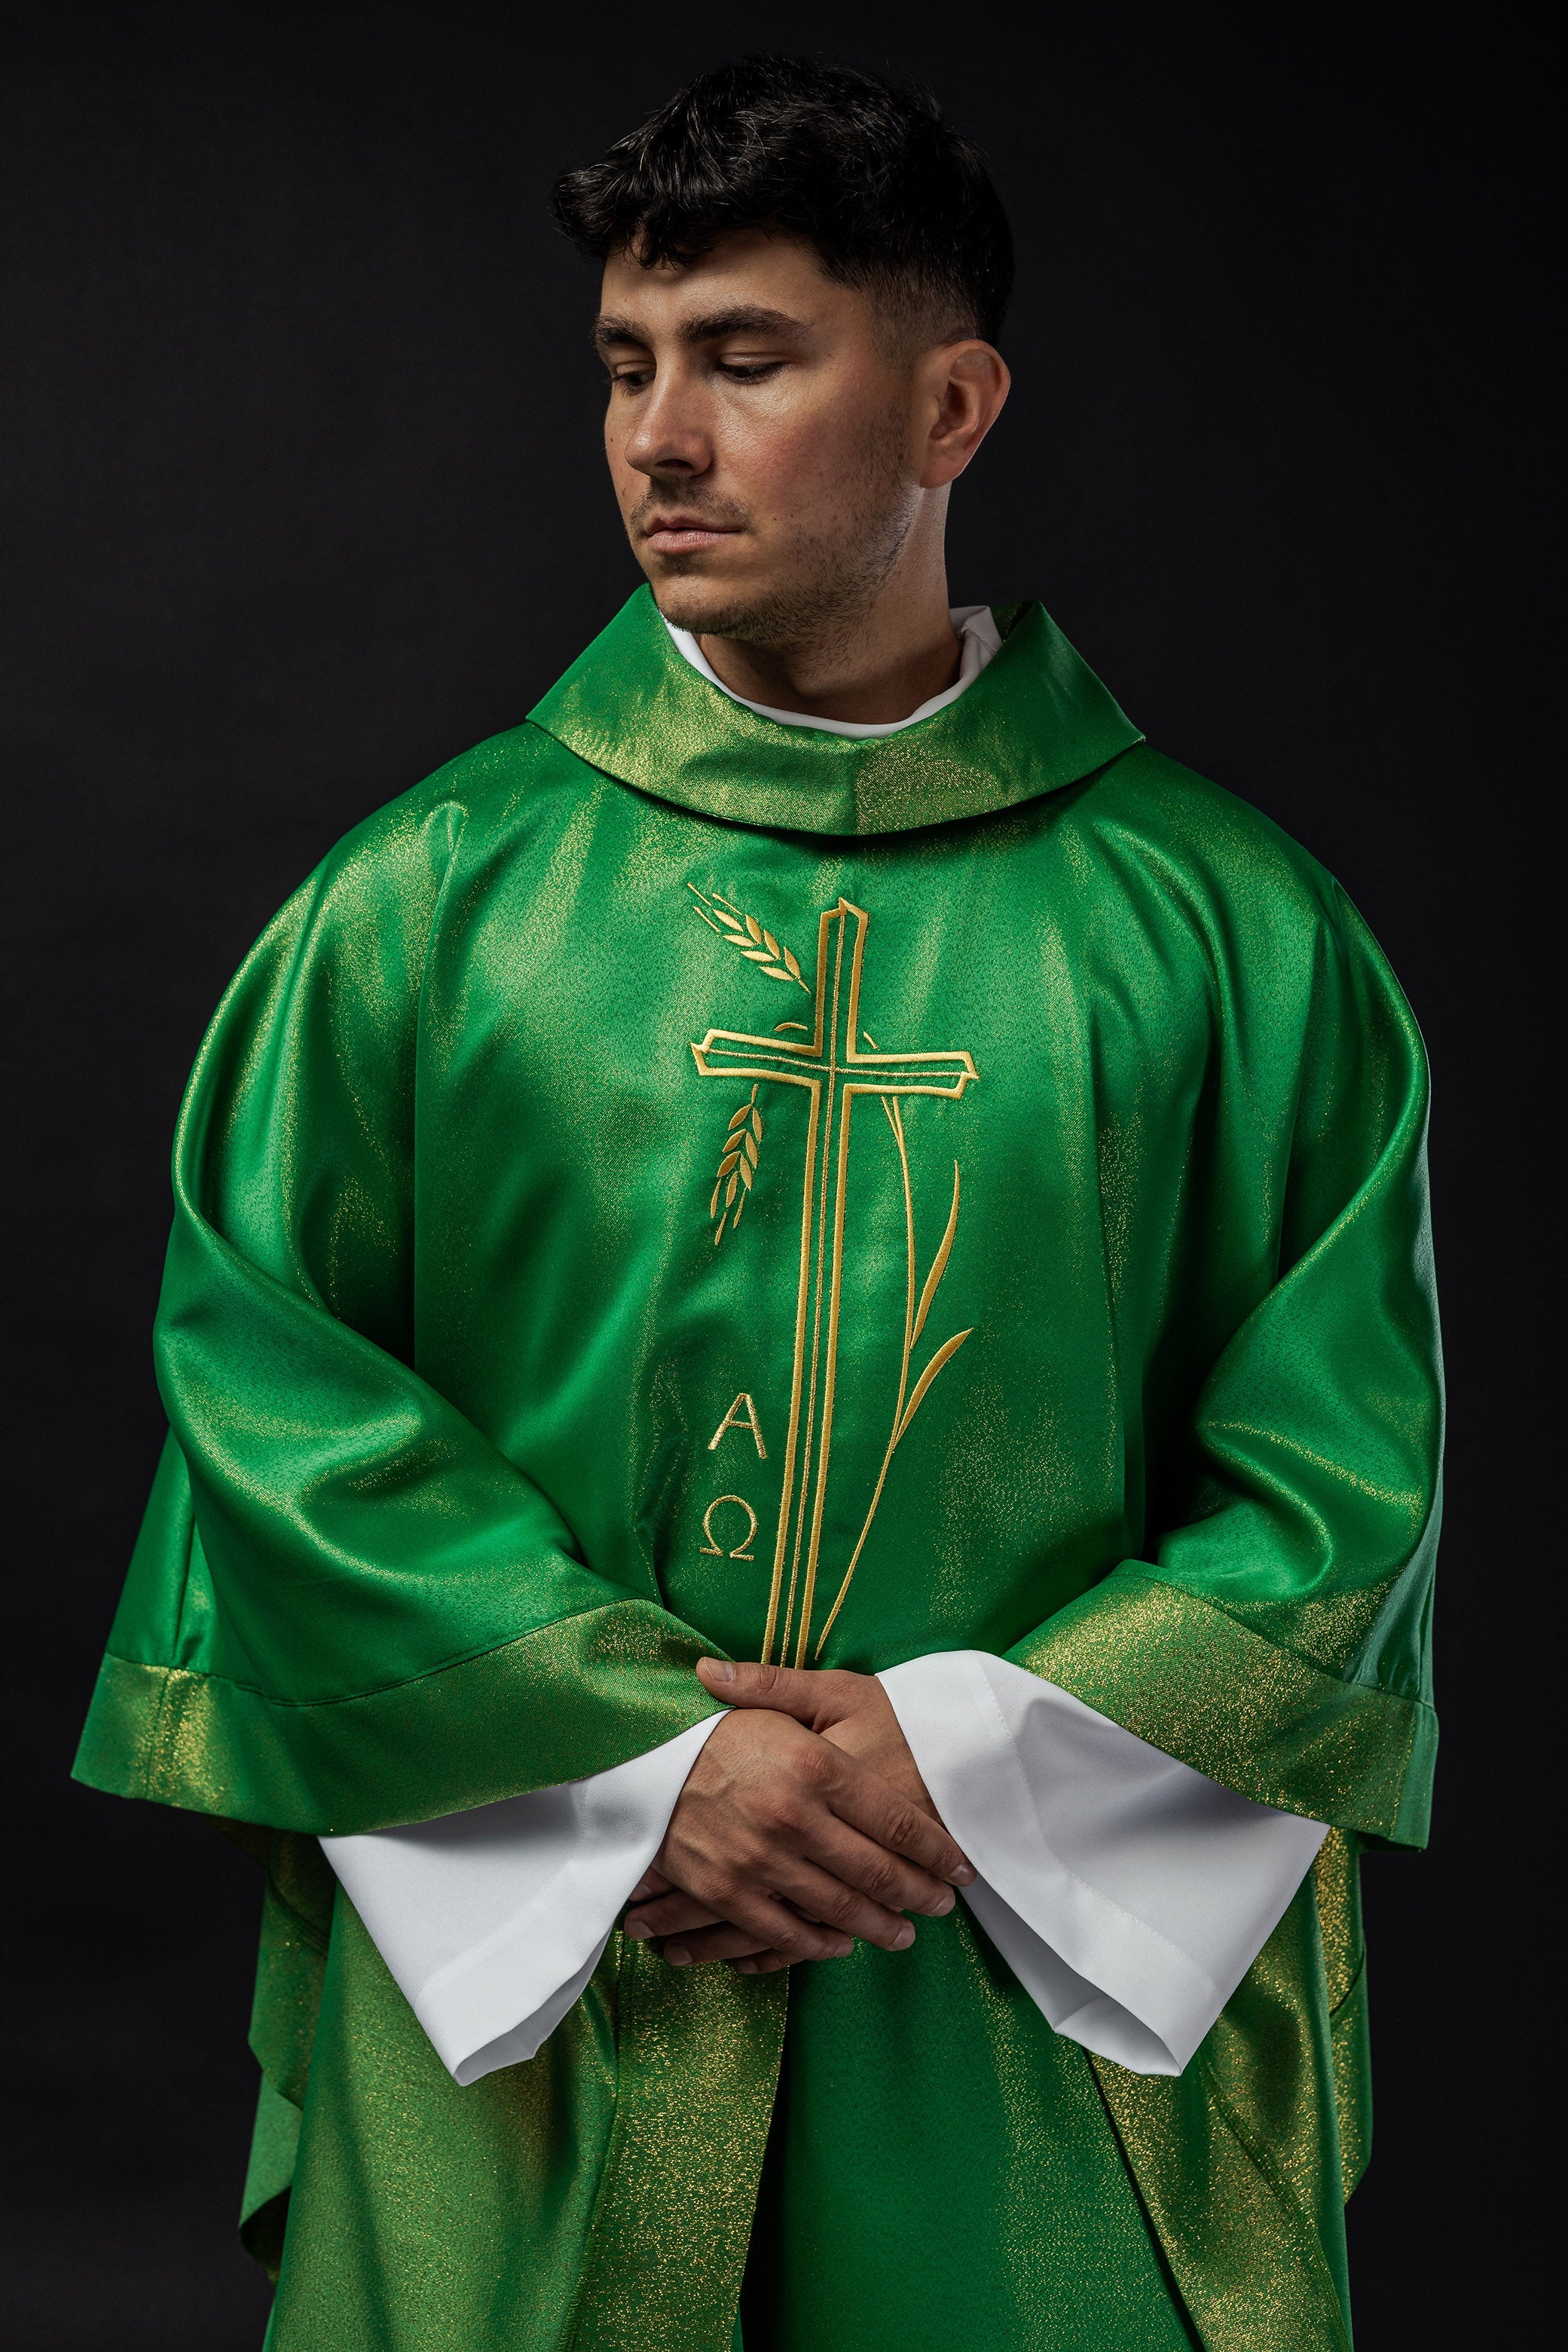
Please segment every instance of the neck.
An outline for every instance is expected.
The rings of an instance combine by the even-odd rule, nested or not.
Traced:
[[[862,724],[895,723],[956,681],[961,650],[950,622],[945,564],[939,542],[931,561],[896,565],[867,609],[825,621],[821,632],[785,645],[706,635],[697,639],[715,673],[732,692],[754,702],[813,717]]]

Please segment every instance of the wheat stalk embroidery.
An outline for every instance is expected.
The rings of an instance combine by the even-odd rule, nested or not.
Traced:
[[[950,1337],[936,1350],[910,1389],[912,1359],[949,1263],[961,1205],[959,1164],[954,1161],[952,1199],[945,1231],[916,1300],[917,1257],[911,1180],[906,1140],[898,1100],[883,1097],[882,1106],[894,1135],[902,1173],[906,1237],[906,1295],[901,1371],[890,1436],[865,1520],[838,1592],[815,1645],[818,1658],[842,1606],[876,1516],[894,1455],[930,1389],[972,1332],[974,1326]]]
[[[718,894],[706,893],[688,882],[696,903],[695,911],[722,937],[729,940],[763,975],[779,982],[795,984],[810,996],[814,992],[805,981],[796,956],[753,916],[743,911]]]
[[[718,1218],[714,1238],[716,1248],[722,1239],[727,1223],[737,1227],[754,1180],[764,1128],[763,1117],[757,1107],[758,1086],[754,1084],[747,1100],[735,1112],[729,1122],[710,1205],[710,1216]]]

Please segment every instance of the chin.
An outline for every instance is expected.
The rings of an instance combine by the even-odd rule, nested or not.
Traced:
[[[748,596],[730,584],[690,575],[674,575],[653,580],[651,583],[658,610],[668,624],[695,635],[746,635],[748,623],[766,608],[767,599],[758,595]]]
[[[810,625],[819,615],[821,595],[789,595],[776,589],[746,591],[734,584],[689,577],[665,579],[651,582],[657,607],[666,622],[696,636],[709,635],[744,643],[768,645],[793,643],[810,634]]]

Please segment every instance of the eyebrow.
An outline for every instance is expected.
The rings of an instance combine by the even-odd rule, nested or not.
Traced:
[[[737,304],[683,320],[678,331],[680,340],[690,346],[718,340],[729,334],[750,332],[770,334],[800,332],[804,322],[780,310],[749,304]],[[622,342],[651,347],[654,338],[646,327],[632,319],[615,314],[601,314],[593,322],[592,340],[596,350]]]

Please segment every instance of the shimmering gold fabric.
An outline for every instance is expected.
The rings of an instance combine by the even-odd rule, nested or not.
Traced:
[[[250,2041],[263,2074],[251,2154],[241,2204],[241,2233],[247,2249],[276,2280],[278,2272],[300,2123],[318,2027],[336,1884],[317,1840],[233,1821],[219,1825],[265,1865],[267,1878]]]
[[[459,2091],[449,2079],[350,1906],[339,1902],[298,2158],[270,2352],[553,2352],[569,2343],[583,2256],[617,2102],[617,1969],[612,1955],[536,2060]]]
[[[789,728],[733,704],[715,726],[715,690],[673,649],[649,591],[641,589],[538,707],[533,719],[582,759],[631,784],[706,815],[831,835],[881,835],[999,811],[1076,781],[1143,739],[1038,604],[997,608],[1004,641],[986,693],[968,692],[937,716],[888,738],[853,739]],[[1024,733],[1012,723],[1010,688],[1017,679],[1030,698],[1036,722]]]
[[[1321,1848],[1313,1872],[1323,1951],[1324,1994],[1329,2012],[1343,2197],[1349,2198],[1365,2168],[1371,2152],[1372,2106],[1369,2037],[1366,2001],[1366,1954],[1363,1931],[1358,1846],[1354,1836],[1331,1829]]]
[[[904,735],[865,746],[755,719],[690,671],[640,597],[535,714],[357,828],[267,929],[220,1007],[183,1108],[157,1361],[172,1430],[77,1768],[90,1781],[305,1836],[429,1817],[619,1763],[711,1711],[690,1670],[700,1648],[873,1668],[954,1646],[1008,1653],[1218,1780],[1358,1836],[1423,1838],[1434,1745],[1426,1650],[1441,1420],[1424,1187],[1425,1066],[1414,1024],[1378,950],[1333,880],[1255,812],[1149,750],[1036,606],[1011,614],[1004,648],[956,704]],[[764,2005],[724,2011],[737,2104],[720,2106],[680,2033],[641,2043],[642,1978],[606,1976],[532,2066],[455,2092],[340,1907],[329,1958],[272,1914],[256,2027],[272,2092],[287,2105],[322,1969],[274,2352],[361,2343],[562,2352],[593,2224],[583,2322],[619,2342],[622,2278],[657,2242],[683,2274],[694,2210],[713,2221],[713,2246],[680,2324],[723,2352],[758,2119],[771,2095],[777,2021]],[[1364,2138],[1363,1977],[1345,1973],[1347,1893],[1324,1876],[1327,1956],[1310,1904],[1258,1967],[1182,2085],[1106,2082],[1124,2147],[1200,2326],[1331,2347],[1343,2273],[1334,2184]],[[1084,2092],[1011,2058],[1010,2099],[960,2157],[1005,2199],[1059,2194],[1023,2161]],[[948,1936],[953,2042],[981,2046],[989,1961]],[[1092,2323],[1040,2271],[1011,2326],[1028,2348]],[[1109,2341],[1141,2293],[1130,2240],[1111,2231],[1099,2304]],[[899,1976],[856,1969],[855,2047],[883,2046]],[[257,2144],[257,2210],[278,2211],[289,2119],[274,2108]],[[907,2195],[937,2208],[960,2152],[936,2136],[911,2156]],[[917,2035],[896,2062],[960,2105],[967,2087]],[[802,2002],[789,2037],[807,2074],[828,2010]],[[925,2230],[907,2254],[914,2298],[939,2255]],[[1083,2178],[1102,2179],[1105,2147],[1082,2126]],[[1220,2227],[1232,2193],[1256,2230]]]
[[[1180,2079],[1139,2076],[1098,2057],[1092,2063],[1127,2158],[1207,2352],[1349,2352],[1348,2296],[1340,2218],[1341,2168],[1328,2017],[1322,1998],[1323,1956],[1311,1875],[1210,2036]]]
[[[617,1695],[656,1744],[716,1711],[691,1674],[703,1645],[649,1602],[630,1597],[617,1606],[586,1611],[462,1663],[439,1676],[418,1676],[326,1705],[301,1706],[211,1674],[106,1656],[78,1761],[78,1777],[155,1801],[216,1813],[235,1812],[323,1834],[413,1821],[454,1809],[430,1784],[431,1742],[444,1738],[455,1713],[463,1717],[462,1759],[449,1753],[471,1805],[516,1793],[520,1770],[532,1787],[554,1785],[624,1761]],[[559,1690],[580,1683],[598,1689],[602,1711],[556,1710]],[[519,1756],[514,1732],[518,1717],[533,1727],[526,1760]]]
[[[340,1898],[327,1972],[319,2054],[307,2097],[284,2281],[269,2343],[343,2352],[476,2352],[476,2346],[571,2346],[572,2352],[701,2352],[729,2344],[772,2105],[788,1991],[784,1979],[742,1979],[727,1970],[671,1971],[647,1948],[615,1937],[588,1994],[538,2059],[459,2093],[444,2075],[348,1904]]]
[[[1235,1617],[1143,1570],[1122,1571],[1113,1588],[1071,1605],[1013,1647],[1014,1659],[1117,1719],[1155,1745],[1258,1801],[1359,1827],[1402,1843],[1423,1843],[1427,1827],[1437,1723],[1429,1704],[1336,1676],[1256,1635]],[[1113,1626],[1141,1665],[1136,1690],[1124,1689]]]
[[[619,1958],[619,2084],[615,2117],[583,2268],[572,2346],[576,2352],[692,2352],[727,2342],[735,2316],[768,2128],[784,2031],[788,1980],[785,1975],[747,1979],[721,1968],[673,1971],[647,1946],[625,1942]]]

